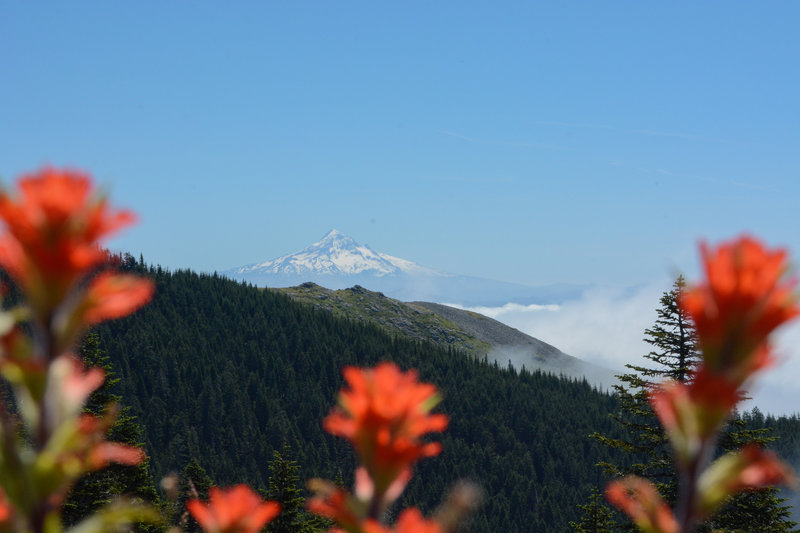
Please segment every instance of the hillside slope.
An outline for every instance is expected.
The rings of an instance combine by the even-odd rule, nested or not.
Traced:
[[[382,293],[368,290],[358,285],[347,289],[331,290],[311,282],[307,282],[297,286],[274,290],[289,296],[293,299],[332,313],[337,316],[375,324],[391,334],[400,334],[412,340],[430,342],[446,348],[452,348],[506,367],[511,362],[515,368],[561,375],[579,380],[586,379],[590,384],[607,389],[617,381],[612,371],[565,354],[555,347],[481,314],[430,302],[403,302],[386,296]]]
[[[295,300],[332,313],[337,316],[361,322],[373,323],[391,334],[400,334],[412,340],[429,342],[458,350],[482,358],[492,349],[492,345],[467,332],[462,328],[439,313],[421,306],[411,305],[386,296],[382,293],[368,290],[358,285],[347,289],[331,290],[311,282],[307,282],[297,286],[275,290],[288,296]]]
[[[525,368],[578,379],[586,379],[589,383],[607,390],[618,381],[612,370],[590,363],[564,353],[555,347],[496,320],[474,312],[429,302],[410,302],[411,307],[428,309],[456,325],[470,336],[488,344],[491,348],[488,353],[489,360],[504,365],[510,363],[517,369]]]

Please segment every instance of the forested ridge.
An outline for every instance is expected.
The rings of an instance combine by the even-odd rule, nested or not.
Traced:
[[[616,399],[585,384],[548,375],[500,368],[452,350],[392,336],[375,326],[345,320],[293,301],[275,291],[265,291],[212,275],[148,267],[129,258],[126,267],[151,274],[157,285],[155,301],[129,318],[104,324],[96,329],[120,379],[117,391],[143,424],[145,445],[155,478],[181,470],[194,458],[220,486],[243,482],[266,489],[273,452],[287,444],[300,466],[300,478],[321,477],[351,481],[354,464],[353,452],[345,441],[323,433],[320,422],[329,411],[342,384],[341,369],[346,365],[370,365],[389,359],[406,368],[417,368],[422,380],[436,384],[444,397],[440,410],[450,417],[450,428],[440,437],[445,449],[440,456],[422,461],[400,504],[414,504],[430,512],[456,480],[469,479],[482,486],[487,497],[471,523],[470,531],[569,531],[569,521],[577,519],[591,489],[605,484],[595,463],[602,461],[631,461],[587,437],[594,430],[613,435],[617,430],[607,415],[616,408]]]

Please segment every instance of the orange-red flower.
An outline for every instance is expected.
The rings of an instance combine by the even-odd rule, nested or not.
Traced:
[[[101,368],[95,367],[87,368],[81,360],[73,354],[65,353],[54,359],[49,366],[48,371],[47,383],[44,396],[45,418],[43,422],[50,432],[54,430],[65,421],[79,415],[87,399],[105,380],[105,373]]]
[[[88,414],[83,414],[78,421],[78,432],[83,442],[79,444],[81,449],[77,455],[81,455],[87,470],[96,470],[106,467],[112,462],[127,465],[137,465],[145,459],[145,454],[141,449],[119,443],[106,441],[105,435],[113,419],[109,418],[101,418]]]
[[[308,484],[309,488],[315,492],[315,496],[308,500],[307,505],[308,510],[315,514],[331,519],[345,531],[357,531],[361,520],[359,516],[364,511],[362,502],[355,500],[349,492],[327,481],[319,479],[311,479]]]
[[[75,480],[85,473],[101,469],[112,463],[127,465],[138,465],[146,458],[144,452],[140,449],[120,443],[106,441],[106,435],[114,419],[114,413],[102,417],[86,414],[65,421],[51,434],[44,452],[39,454],[36,459],[36,471],[42,485],[48,487],[50,504],[60,505]]]
[[[677,460],[684,463],[691,462],[700,448],[702,441],[713,436],[728,418],[731,411],[742,397],[737,385],[718,375],[709,373],[703,366],[689,385],[675,381],[667,381],[649,391],[648,396],[652,407],[669,438]]]
[[[417,508],[412,507],[403,511],[397,520],[393,528],[389,529],[374,520],[369,520],[365,522],[363,529],[364,533],[442,533],[443,529],[437,521],[432,519],[425,519]]]
[[[83,322],[89,325],[126,316],[148,302],[151,298],[155,288],[152,280],[128,274],[117,274],[105,272],[93,279],[86,292],[85,309],[83,316]]]
[[[695,514],[701,517],[706,516],[714,512],[730,495],[745,489],[754,489],[779,484],[795,484],[795,476],[791,469],[779,459],[774,452],[768,451],[755,445],[748,445],[739,451],[727,454],[716,460],[700,477],[698,481],[698,497],[695,507]]]
[[[702,243],[701,248],[706,277],[705,282],[684,292],[679,303],[694,322],[705,365],[710,372],[724,375],[734,383],[741,384],[753,373],[771,362],[767,344],[767,336],[779,326],[800,313],[793,290],[796,280],[784,278],[787,268],[787,255],[785,249],[769,250],[754,238],[744,236],[731,242],[724,243],[713,249]]]
[[[444,431],[449,420],[442,414],[430,414],[431,409],[439,402],[435,386],[418,382],[416,372],[412,370],[404,373],[393,363],[385,362],[372,369],[346,367],[343,373],[350,388],[340,391],[339,404],[324,421],[324,427],[329,432],[346,438],[352,442],[375,485],[376,494],[382,495],[399,475],[418,459],[438,454],[441,450],[441,443],[422,443],[419,438],[430,432]]]
[[[73,283],[90,270],[104,261],[106,254],[99,246],[100,239],[134,221],[134,215],[127,211],[111,211],[104,198],[93,196],[91,179],[87,174],[75,171],[46,168],[33,174],[22,176],[18,181],[19,190],[18,197],[14,198],[6,192],[0,192],[0,217],[5,223],[7,231],[0,239],[0,264],[22,285],[35,307],[43,312],[61,301]]]
[[[240,485],[227,489],[221,489],[214,487],[209,490],[209,503],[205,504],[198,500],[192,500],[187,503],[188,510],[206,533],[256,533],[277,516],[280,511],[280,504],[273,501],[263,501],[248,485]]]
[[[0,487],[0,525],[8,521],[11,517],[13,513],[13,508],[6,495],[4,491]]]
[[[647,480],[633,476],[611,482],[606,489],[607,500],[627,514],[636,525],[645,533],[679,533],[679,526],[671,510],[663,500],[653,485]]]

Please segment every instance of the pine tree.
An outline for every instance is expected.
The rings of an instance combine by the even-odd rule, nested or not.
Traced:
[[[710,530],[731,533],[748,533],[754,531],[761,533],[773,533],[796,532],[797,522],[791,520],[791,509],[785,505],[786,499],[780,497],[778,489],[773,486],[763,489],[743,492],[731,498],[713,518],[708,525]]]
[[[300,467],[295,460],[290,459],[291,450],[286,442],[280,451],[274,451],[273,457],[268,466],[270,474],[267,495],[267,499],[276,501],[281,504],[281,512],[267,527],[268,533],[310,533],[322,526],[319,520],[305,511],[305,499],[300,484],[299,472]]]
[[[114,499],[122,495],[157,505],[159,501],[155,485],[149,471],[149,458],[138,465],[132,466],[113,464],[99,471],[89,473],[79,479],[68,495],[62,509],[62,520],[65,526],[74,525]],[[114,386],[119,380],[114,374],[107,354],[101,349],[98,335],[90,331],[79,347],[78,353],[87,367],[100,367],[106,372],[106,379],[102,386],[92,393],[88,399],[84,411],[95,416],[102,416],[110,405],[119,405],[120,397],[113,393]],[[128,408],[121,408],[114,423],[109,429],[107,437],[109,441],[122,443],[142,448],[142,429],[135,416],[131,415]],[[151,526],[137,526],[137,530],[152,530]]]
[[[614,387],[619,403],[618,412],[611,417],[627,432],[627,437],[614,439],[595,432],[592,437],[612,448],[624,451],[631,459],[631,463],[624,465],[600,463],[606,473],[614,478],[632,474],[647,478],[655,483],[661,493],[670,504],[674,503],[677,490],[677,477],[667,439],[650,405],[647,394],[649,387],[666,379],[673,379],[684,383],[691,380],[692,368],[701,360],[695,342],[694,327],[678,305],[679,296],[685,285],[684,279],[680,276],[674,283],[672,289],[662,295],[654,326],[645,330],[644,340],[654,348],[643,357],[656,365],[650,366],[626,365],[632,372],[617,376],[621,382]]]
[[[613,517],[614,513],[608,506],[604,504],[603,495],[596,487],[591,493],[589,503],[577,506],[584,512],[580,522],[570,522],[570,526],[578,533],[612,533],[618,530],[619,526]]]
[[[209,495],[209,489],[214,486],[214,482],[194,456],[179,473],[178,496],[174,515],[175,517],[175,523],[181,526],[182,531],[186,533],[202,533],[202,528],[188,512],[186,508],[186,503],[193,499],[198,499],[202,501],[208,501]]]
[[[677,476],[667,438],[649,404],[647,392],[650,387],[667,379],[686,383],[691,381],[693,369],[701,360],[696,343],[694,326],[678,305],[681,292],[685,286],[684,278],[678,277],[671,290],[662,295],[655,325],[645,331],[645,339],[654,349],[643,357],[656,365],[651,366],[625,365],[633,372],[618,376],[621,383],[614,386],[619,403],[618,412],[611,417],[627,432],[627,437],[614,439],[595,432],[592,437],[612,448],[624,451],[631,459],[630,464],[599,463],[609,476],[618,477],[631,474],[647,478],[654,482],[662,496],[670,505],[674,504],[677,493]],[[699,530],[708,531],[714,528],[726,531],[758,531],[779,532],[794,531],[795,523],[788,519],[790,513],[774,487],[735,495],[721,512]],[[734,416],[723,433],[719,445],[721,449],[733,450],[748,442],[764,446],[772,439],[762,430],[743,430],[743,423]],[[620,527],[625,531],[636,531],[631,522]]]

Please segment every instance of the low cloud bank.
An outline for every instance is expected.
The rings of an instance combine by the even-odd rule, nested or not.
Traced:
[[[499,307],[467,307],[449,304],[453,306],[477,312],[495,319],[552,345],[564,352],[589,362],[622,372],[626,363],[639,364],[645,361],[641,357],[652,349],[644,340],[644,330],[654,325],[662,294],[671,288],[672,281],[662,280],[633,288],[623,289],[600,288],[587,291],[579,299],[568,301],[560,305],[524,305],[509,303]],[[800,413],[800,322],[797,321],[777,334],[775,348],[781,362],[773,368],[763,372],[751,394],[754,399],[741,406],[747,410],[756,405],[764,412],[777,415]]]
[[[565,353],[614,370],[623,370],[626,363],[636,361],[649,351],[647,344],[642,341],[644,329],[652,325],[656,317],[655,310],[665,286],[669,288],[669,282],[649,284],[632,289],[595,288],[587,291],[578,299],[565,302],[560,305],[522,305],[510,303],[500,307],[461,307],[493,318],[556,347]]]

